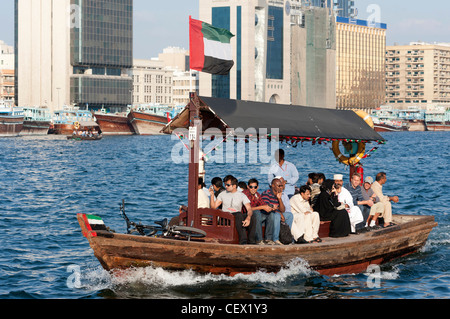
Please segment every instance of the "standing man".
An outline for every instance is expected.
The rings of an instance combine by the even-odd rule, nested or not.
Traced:
[[[393,226],[392,219],[392,208],[391,201],[395,203],[399,202],[398,196],[393,196],[391,197],[383,195],[382,187],[387,182],[387,177],[385,172],[381,172],[376,175],[376,181],[372,184],[371,188],[375,194],[380,200],[384,205],[384,211],[383,215],[384,221],[384,227]]]
[[[283,177],[285,185],[285,192],[289,199],[295,194],[295,185],[298,181],[299,175],[297,168],[291,163],[285,160],[285,153],[283,149],[280,149],[275,152],[275,159],[277,163],[272,166],[269,171],[268,176],[268,182],[270,186],[274,178],[278,176]]]

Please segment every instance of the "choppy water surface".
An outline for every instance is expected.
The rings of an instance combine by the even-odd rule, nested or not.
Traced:
[[[79,299],[130,298],[387,298],[450,298],[450,224],[449,220],[450,206],[448,199],[450,133],[409,132],[384,134],[389,142],[365,161],[365,174],[374,176],[378,171],[386,171],[389,177],[384,192],[399,195],[402,201],[394,207],[396,213],[434,215],[439,225],[431,234],[426,246],[417,253],[383,266],[378,285],[370,285],[369,274],[328,277],[315,273],[301,260],[294,261],[278,274],[261,273],[232,277],[196,274],[190,271],[170,272],[154,268],[131,270],[121,276],[115,276],[103,270],[82,234],[76,219],[76,213],[92,213],[100,215],[110,227],[118,232],[125,232],[125,224],[119,214],[119,205],[122,199],[126,200],[128,213],[132,219],[150,223],[155,220],[176,215],[180,204],[187,202],[187,165],[174,164],[170,155],[174,146],[180,144],[169,137],[107,137],[97,142],[74,142],[53,136],[0,139],[0,240],[2,247],[0,258],[0,298],[48,299],[53,298]],[[293,148],[285,146],[288,160],[296,164],[304,182],[309,172],[320,171],[331,177],[334,173],[349,173],[344,166],[335,161],[329,145],[313,145],[306,143],[303,147]],[[243,181],[253,177],[265,180],[258,167],[247,164],[207,165],[208,178],[233,174]],[[82,274],[79,281],[74,280],[76,271]]]

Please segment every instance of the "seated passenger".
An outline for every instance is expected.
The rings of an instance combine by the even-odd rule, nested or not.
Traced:
[[[383,217],[384,209],[384,205],[375,194],[371,188],[373,181],[372,177],[369,176],[365,179],[362,190],[362,195],[365,200],[372,200],[374,205],[370,207],[366,205],[364,207],[365,210],[369,210],[369,215],[365,227],[368,228],[376,228],[376,222],[379,217]]]
[[[291,231],[295,241],[300,244],[316,242],[320,243],[322,241],[319,237],[320,221],[320,217],[318,213],[313,211],[310,204],[311,188],[307,185],[300,186],[300,193],[291,198],[290,203],[294,217],[293,226],[292,224]]]
[[[391,201],[395,203],[399,202],[398,196],[384,196],[382,189],[384,184],[386,183],[387,179],[386,173],[381,172],[376,175],[376,181],[372,184],[371,188],[375,194],[380,200],[384,205],[384,223],[383,227],[389,227],[395,225],[392,221],[392,206]]]
[[[282,244],[279,240],[280,222],[290,223],[289,227],[291,227],[293,218],[292,213],[286,211],[285,203],[289,201],[283,201],[283,195],[284,185],[279,179],[275,178],[272,182],[270,188],[264,192],[261,196],[264,203],[272,208],[273,220],[273,236],[272,240],[268,239],[266,243],[273,245],[273,244],[282,245]],[[286,213],[286,216],[283,214]]]
[[[226,191],[219,194],[218,198],[214,202],[214,193],[210,188],[211,200],[211,208],[215,209],[221,205],[222,205],[222,210],[231,213],[235,218],[235,223],[239,238],[239,244],[243,245],[248,244],[255,244],[255,239],[256,221],[250,204],[250,200],[242,192],[238,192],[237,187],[238,182],[236,178],[230,175],[224,179]],[[243,211],[244,206],[246,210],[245,215]],[[248,237],[247,235],[246,228],[248,228]]]
[[[354,205],[352,196],[348,190],[343,187],[343,175],[337,174],[334,176],[336,192],[337,193],[339,202],[344,205],[349,215],[350,220],[351,224],[351,232],[356,234],[356,225],[364,221],[362,213],[359,207]]]
[[[238,183],[238,190],[242,192],[243,191],[247,189],[247,184],[245,182],[241,181]]]
[[[204,185],[203,178],[200,177],[198,180],[198,208],[210,208],[210,199],[207,195],[203,189],[205,184]]]
[[[264,240],[269,241],[273,241],[273,220],[272,207],[271,207],[264,203],[258,191],[259,185],[258,180],[254,179],[250,179],[248,182],[248,188],[242,192],[249,198],[252,209],[255,216],[256,222],[256,226],[255,239],[257,244],[264,244]],[[262,228],[263,223],[265,226],[265,232],[263,235]]]
[[[321,192],[318,197],[316,203],[315,209],[319,214],[322,221],[331,221],[330,228],[330,237],[345,237],[349,235],[351,231],[351,227],[349,215],[346,210],[340,208],[341,204],[338,199],[334,185],[334,180],[326,180],[321,187]]]
[[[309,175],[310,177],[310,182],[311,184],[309,185],[310,189],[310,202],[312,207],[314,207],[315,202],[317,198],[317,197],[320,193],[319,174],[317,173],[313,173]]]
[[[210,190],[212,189],[214,193],[214,196],[211,198],[217,199],[217,198],[221,192],[225,191],[225,188],[223,187],[223,183],[221,178],[220,177],[216,177],[211,180],[211,186]],[[221,206],[217,208],[219,209],[223,208]]]
[[[276,179],[279,179],[281,183],[282,194],[281,196],[283,203],[285,207],[285,212],[281,214],[274,214],[274,228],[273,239],[276,244],[281,243],[279,239],[281,227],[281,223],[286,223],[291,230],[293,222],[293,215],[291,211],[290,199],[291,197],[286,193],[285,189],[287,183],[282,176],[277,176]]]
[[[346,184],[344,188],[349,191],[352,197],[354,205],[359,207],[362,213],[363,217],[363,221],[356,225],[356,231],[364,229],[365,225],[365,221],[369,218],[370,212],[370,208],[375,204],[370,197],[365,199],[362,193],[361,180],[361,175],[358,173],[354,173],[351,178],[350,183]]]

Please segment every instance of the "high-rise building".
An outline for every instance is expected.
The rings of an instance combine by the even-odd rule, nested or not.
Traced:
[[[402,45],[388,46],[386,49],[386,103],[401,109],[405,109],[411,106],[418,107],[424,109],[428,106],[445,104],[447,106],[450,102],[450,44],[446,43],[440,43],[434,44],[419,42]]]
[[[60,108],[64,105],[71,105],[96,109],[103,107],[116,111],[124,110],[131,103],[132,91],[132,79],[130,73],[133,63],[132,50],[133,32],[133,0],[15,0],[15,22],[16,84],[16,103],[20,106],[46,106],[53,110]]]
[[[386,35],[387,25],[380,23],[372,23],[367,21],[340,17],[337,17],[336,22],[337,73],[336,76],[337,81],[336,86],[337,108],[344,109],[372,109],[378,107],[384,103],[385,97],[385,65]]]
[[[283,104],[297,104],[333,108],[335,107],[335,21],[333,10],[304,4],[302,0],[285,1],[279,0],[200,0],[200,20],[210,23],[215,26],[230,30],[235,36],[231,41],[235,65],[228,76],[200,73],[200,95]],[[320,86],[320,90],[310,90]]]

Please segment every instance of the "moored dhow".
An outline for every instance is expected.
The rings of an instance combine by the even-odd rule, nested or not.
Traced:
[[[6,107],[4,104],[0,104],[0,137],[18,137],[23,128],[24,119],[23,108]]]
[[[77,216],[82,232],[87,239],[95,255],[106,270],[125,269],[132,267],[160,267],[170,270],[181,270],[190,269],[196,272],[231,275],[260,271],[277,272],[295,260],[302,259],[314,270],[326,275],[364,272],[370,264],[381,264],[417,251],[424,245],[431,231],[437,225],[433,216],[394,215],[393,226],[340,238],[329,238],[330,222],[321,220],[320,238],[323,242],[300,245],[271,246],[265,245],[240,245],[233,214],[218,209],[198,208],[198,190],[200,142],[200,135],[214,128],[214,134],[234,132],[234,138],[229,138],[232,143],[238,138],[249,139],[250,128],[267,128],[251,138],[258,141],[262,139],[275,140],[295,147],[300,143],[310,140],[314,144],[333,143],[333,152],[340,162],[350,166],[350,173],[354,172],[365,152],[366,144],[374,142],[380,145],[387,142],[366,123],[366,119],[352,111],[314,108],[202,97],[193,94],[189,105],[173,119],[161,132],[171,134],[176,130],[186,130],[189,137],[190,162],[189,166],[188,207],[180,207],[179,214],[172,219],[171,226],[155,237],[155,232],[144,233],[148,226],[134,224],[138,233],[118,234],[110,230],[99,216],[81,214]],[[344,145],[357,144],[355,150],[345,156],[337,149],[340,143]],[[205,233],[202,237],[192,237],[186,228],[198,234]],[[266,134],[276,129],[278,135]]]
[[[49,131],[51,124],[52,119],[52,115],[49,109],[44,107],[24,107],[24,121],[23,128],[20,134],[26,136],[47,135]]]
[[[101,130],[104,135],[134,135],[135,133],[133,127],[130,123],[128,117],[129,111],[120,113],[108,113],[103,109],[93,114]]]

